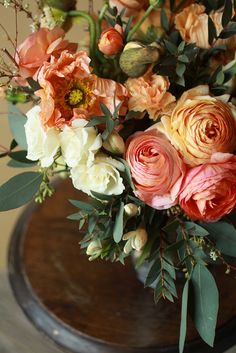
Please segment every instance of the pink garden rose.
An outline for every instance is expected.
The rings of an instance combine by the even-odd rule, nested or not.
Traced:
[[[211,161],[205,164],[196,167],[189,170],[185,177],[179,197],[180,205],[191,219],[210,222],[214,222],[220,219],[225,215],[230,213],[236,206],[236,156],[231,154],[218,152],[212,155]]]
[[[24,42],[17,47],[15,59],[19,67],[19,71],[18,72],[19,76],[25,78],[29,77],[33,77],[37,80],[37,75],[38,69],[42,66],[44,62],[48,61],[51,55],[59,55],[61,51],[66,49],[72,52],[75,52],[77,48],[77,44],[73,43],[69,43],[68,41],[63,39],[65,35],[64,30],[58,27],[51,30],[46,28],[41,28],[27,37]]]
[[[132,16],[137,15],[139,11],[147,6],[148,6],[149,1],[147,0],[109,0],[109,5],[112,7],[116,7],[120,13],[122,11],[125,9],[125,15],[128,16]]]
[[[144,132],[139,132],[131,136],[127,142],[126,159],[130,168],[136,190],[135,192],[136,196],[155,209],[166,209],[178,203],[178,197],[184,175],[186,168],[178,153],[165,136],[156,129],[155,125],[150,129],[149,129]]]
[[[35,93],[41,98],[41,117],[43,125],[47,128],[52,127],[56,127],[60,128],[65,124],[70,125],[73,120],[80,118],[88,120],[93,116],[99,116],[103,115],[100,106],[101,103],[105,104],[113,114],[115,108],[121,103],[119,114],[125,115],[127,108],[127,104],[128,94],[126,88],[121,84],[109,79],[100,78],[92,73],[92,68],[89,66],[90,60],[86,52],[81,51],[73,55],[67,51],[63,51],[58,59],[52,56],[50,62],[46,62],[41,69],[38,76],[39,83],[42,88]]]

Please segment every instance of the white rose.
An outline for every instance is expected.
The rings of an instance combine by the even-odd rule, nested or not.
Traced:
[[[92,191],[107,195],[118,195],[122,193],[124,189],[123,181],[117,168],[122,168],[123,164],[109,157],[96,157],[93,164],[89,166],[81,164],[71,169],[71,174],[72,180],[74,187],[90,195]]]
[[[28,159],[34,161],[40,160],[42,167],[49,167],[53,163],[55,155],[59,147],[59,133],[57,129],[51,128],[46,131],[43,127],[40,118],[40,111],[41,111],[39,106],[36,106],[29,110],[26,115],[28,119],[25,125],[26,139],[28,147],[27,156]]]
[[[72,126],[65,126],[60,134],[60,140],[62,155],[66,163],[70,167],[75,167],[80,163],[91,165],[95,157],[96,152],[101,148],[102,144],[102,140],[100,134],[98,136],[96,129],[93,127],[86,128],[84,127],[88,122],[83,119],[77,119],[72,122]]]

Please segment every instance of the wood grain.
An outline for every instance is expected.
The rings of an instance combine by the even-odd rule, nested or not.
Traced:
[[[65,218],[76,210],[66,200],[72,198],[81,200],[81,194],[73,189],[69,181],[65,181],[58,188],[57,193],[38,208],[30,206],[20,220],[13,235],[10,249],[9,264],[10,280],[17,299],[25,312],[39,330],[43,331],[56,342],[71,352],[82,353],[137,353],[161,352],[176,353],[178,343],[180,315],[180,302],[173,304],[162,302],[156,306],[153,301],[153,293],[151,289],[144,289],[142,284],[136,279],[136,274],[130,261],[124,266],[101,261],[89,262],[86,256],[82,254],[79,246],[80,236],[76,223]],[[216,344],[214,350],[202,343],[189,319],[188,338],[186,352],[197,353],[222,352],[236,343],[236,337],[234,333],[236,326],[236,306],[235,299],[236,281],[232,278],[225,275],[223,269],[217,268],[215,275],[219,284],[221,297]],[[180,294],[181,284],[178,289]]]

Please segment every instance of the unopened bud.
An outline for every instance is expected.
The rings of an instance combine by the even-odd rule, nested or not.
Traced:
[[[125,151],[125,144],[123,138],[115,131],[113,131],[110,135],[103,143],[103,147],[108,151],[115,154],[123,154]]]
[[[154,64],[159,60],[160,56],[160,49],[156,46],[149,45],[147,46],[137,42],[129,42],[125,47],[120,57],[120,66],[123,72],[127,74],[130,77],[138,77],[144,75],[148,68],[150,64]]]
[[[132,203],[129,203],[124,206],[124,211],[126,215],[130,218],[135,216],[139,214],[140,212],[139,207],[136,205]]]
[[[102,33],[98,44],[99,50],[104,54],[108,56],[112,56],[118,54],[122,49],[124,45],[123,40],[124,34],[123,36],[123,31],[121,26],[117,24],[114,28],[110,28]]]
[[[147,241],[148,237],[146,230],[143,228],[139,228],[134,231],[127,232],[127,233],[123,235],[123,240],[127,240],[126,244],[124,248],[124,251],[127,255],[133,249],[139,251],[144,247]]]
[[[102,251],[102,245],[100,240],[95,240],[91,241],[87,248],[86,253],[89,257],[89,261],[91,261],[95,259],[101,255]]]

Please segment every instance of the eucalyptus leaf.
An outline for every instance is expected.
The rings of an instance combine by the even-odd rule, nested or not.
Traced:
[[[106,117],[102,116],[96,116],[94,117],[87,123],[85,127],[87,128],[88,127],[97,126],[95,125],[105,124],[107,119]]]
[[[12,159],[13,160],[8,161],[7,166],[14,168],[30,168],[36,165],[37,163],[28,161],[27,163]]]
[[[208,231],[210,236],[214,241],[217,249],[218,249],[224,254],[229,256],[236,257],[236,228],[231,224],[226,222],[220,221],[219,222],[211,223],[203,223],[203,227]]]
[[[189,284],[189,280],[187,280],[184,287],[182,295],[181,317],[180,329],[179,344],[179,353],[183,353],[184,349],[185,342],[186,338],[187,328],[187,314],[188,302]]]
[[[161,26],[165,31],[169,31],[169,22],[168,18],[164,9],[162,7],[161,12]]]
[[[219,305],[219,295],[217,287],[214,279],[210,271],[204,265],[198,264],[194,268],[192,273],[191,280],[193,299],[193,305],[191,305],[191,315],[197,329],[202,339],[209,345],[213,347],[215,335],[215,331],[217,320],[218,311]]]
[[[147,287],[151,285],[158,277],[160,273],[161,269],[161,262],[159,258],[154,261],[154,262],[151,266],[146,279],[145,282],[145,287]]]
[[[90,213],[96,210],[94,208],[91,204],[86,203],[82,201],[76,200],[69,200],[70,203],[74,206],[82,210]]]
[[[0,211],[5,211],[19,207],[30,201],[34,196],[38,190],[43,179],[42,173],[32,172],[26,172],[17,175],[12,178],[0,187]]]
[[[25,130],[24,126],[27,120],[26,116],[14,105],[13,104],[9,104],[9,123],[12,134],[17,143],[23,148],[26,149],[28,148],[26,140]]]
[[[118,243],[121,241],[123,234],[123,224],[124,206],[124,202],[122,202],[121,201],[119,210],[116,216],[114,228],[113,233],[113,237],[115,242]]]
[[[184,224],[185,228],[188,233],[189,234],[193,236],[205,237],[205,236],[209,235],[209,231],[203,227],[202,227],[194,222],[186,221],[188,222],[184,222]]]
[[[232,0],[225,0],[225,2],[222,18],[222,26],[224,27],[228,24],[232,17],[232,9],[233,11],[232,4]]]

